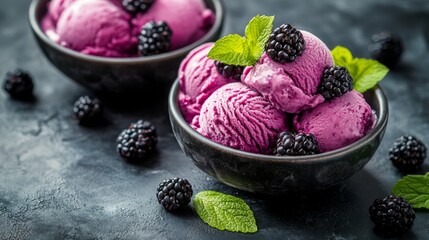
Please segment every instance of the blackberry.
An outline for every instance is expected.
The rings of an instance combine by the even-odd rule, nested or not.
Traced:
[[[125,9],[126,10],[131,13],[139,13],[137,12],[143,13],[147,11],[150,7],[153,4],[154,0],[122,0],[122,4]]]
[[[243,73],[244,67],[242,66],[228,65],[223,63],[219,61],[215,61],[215,65],[219,73],[223,76],[228,79],[234,79],[238,81],[240,81],[242,73]]]
[[[373,35],[372,42],[369,46],[369,51],[373,59],[377,60],[385,65],[390,68],[394,67],[399,61],[403,51],[403,44],[401,38],[397,35],[391,33],[385,32]]]
[[[275,61],[280,63],[291,62],[295,60],[298,56],[302,55],[305,48],[305,41],[303,36],[301,32],[288,24],[284,24],[277,28],[270,34],[269,39],[265,46],[265,49],[269,57]]]
[[[11,97],[18,98],[27,98],[32,96],[33,89],[34,87],[32,77],[26,72],[20,69],[15,69],[6,73],[5,79],[4,82],[4,90],[9,93]]]
[[[326,99],[324,100],[329,100],[336,97],[339,97],[352,90],[353,90],[353,80],[346,68],[337,66],[332,66],[326,69],[325,69],[323,74],[322,79],[318,88],[318,92]]]
[[[423,163],[426,157],[426,146],[419,140],[413,136],[402,136],[395,141],[392,148],[390,149],[389,154],[390,159],[395,167],[404,172],[411,172],[415,171],[419,169]]]
[[[279,137],[277,141],[277,146],[274,152],[275,155],[280,156],[291,155],[295,156],[300,155],[310,155],[319,153],[318,143],[312,134],[308,134],[298,133],[297,134],[289,132],[282,132]]]
[[[130,124],[130,126],[126,129],[121,132],[117,139],[117,150],[120,155],[125,159],[129,161],[138,161],[144,159],[149,153],[153,152],[158,142],[156,130],[155,126],[148,121],[140,120],[135,123]]]
[[[92,124],[97,122],[101,119],[103,112],[103,107],[100,101],[96,98],[91,97],[87,96],[81,96],[75,103],[73,109],[74,115],[80,124]]]
[[[156,195],[159,203],[168,211],[173,211],[182,208],[186,206],[190,203],[193,192],[191,184],[186,179],[178,178],[173,179],[165,180],[159,184]]]
[[[369,208],[369,212],[371,221],[376,225],[376,229],[382,233],[388,235],[394,235],[402,233],[408,230],[412,227],[415,217],[415,213],[412,206],[405,200],[401,197],[397,197],[392,195],[390,195],[381,199],[376,199],[373,204]]]
[[[165,22],[161,21],[157,22],[152,21],[147,23],[143,26],[141,31],[138,37],[138,45],[139,51],[142,56],[147,56],[159,54],[169,51],[171,43],[172,32],[169,26]]]

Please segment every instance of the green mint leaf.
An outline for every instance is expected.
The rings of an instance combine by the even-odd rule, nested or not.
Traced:
[[[244,66],[249,66],[253,65],[256,61],[252,56],[247,45],[246,39],[239,35],[235,34],[226,36],[215,42],[215,44],[207,56],[211,59],[220,61],[226,64]]]
[[[258,59],[262,56],[265,46],[273,27],[274,16],[262,16],[258,15],[250,20],[245,30],[245,35],[248,45],[251,50],[251,53],[254,59]]]
[[[353,69],[353,74],[352,76],[354,80],[354,89],[357,91],[362,93],[374,87],[380,81],[386,76],[389,71],[387,67],[375,60],[359,58],[355,58],[352,63]]]
[[[424,208],[429,209],[429,173],[426,173],[426,175],[410,175],[406,176],[402,179],[398,180],[394,187],[393,186],[392,193],[395,195],[400,196],[407,200],[414,208]]]
[[[386,76],[389,71],[387,67],[375,60],[370,59],[358,58],[354,58],[351,52],[347,48],[340,46],[338,46],[331,50],[335,65],[345,67],[349,72],[353,79],[353,84],[355,90],[362,93],[374,87],[380,81]]]
[[[332,51],[331,49],[331,53],[333,57],[335,65],[345,67],[347,68],[347,64],[348,66],[353,60],[353,56],[349,49],[346,48],[342,46],[336,46]]]
[[[204,191],[198,193],[195,197],[193,203],[195,210],[202,220],[209,225],[220,230],[225,230],[233,232],[254,233],[258,231],[255,218],[250,208],[243,200],[233,196],[213,191]]]
[[[267,41],[272,29],[274,18],[274,16],[269,17],[265,16],[260,16],[258,15],[251,20],[246,27],[245,34],[246,38],[239,36],[241,35],[234,34],[226,36],[215,42],[214,46],[210,51],[208,55],[209,58],[215,60],[231,65],[246,66],[252,66],[257,62],[263,53],[265,44]]]

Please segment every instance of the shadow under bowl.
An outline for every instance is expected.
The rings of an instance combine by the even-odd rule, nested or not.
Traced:
[[[378,86],[364,94],[366,100],[375,112],[377,119],[376,125],[366,136],[354,143],[340,149],[315,155],[282,157],[250,153],[238,150],[221,145],[204,137],[190,127],[183,117],[178,104],[179,84],[177,80],[171,88],[169,99],[169,115],[174,134],[181,148],[198,168],[227,185],[249,192],[268,194],[309,193],[313,191],[321,191],[341,183],[363,168],[372,157],[382,141],[388,121],[388,103],[383,91]]]
[[[220,36],[224,21],[224,15],[223,4],[221,0],[205,0],[206,6],[214,12],[216,17],[215,23],[207,34],[197,41],[183,48],[154,56],[126,58],[112,58],[87,55],[64,47],[56,43],[45,34],[41,26],[41,22],[47,11],[47,7],[49,0],[33,0],[29,9],[29,20],[32,31],[39,46],[44,54],[55,67],[71,79],[88,88],[99,93],[116,94],[120,95],[138,93],[142,90],[149,92],[156,91],[161,88],[168,89],[176,77],[180,63],[191,50],[204,43],[216,41]]]

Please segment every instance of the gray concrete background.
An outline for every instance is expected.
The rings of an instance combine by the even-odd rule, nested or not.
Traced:
[[[10,68],[20,67],[31,72],[36,82],[36,101],[31,103],[12,100],[0,90],[0,239],[377,239],[367,209],[374,199],[388,194],[394,184],[401,176],[388,161],[388,150],[395,139],[404,134],[416,135],[429,145],[429,111],[428,51],[429,37],[429,3],[425,1],[364,0],[360,1],[314,0],[293,1],[277,0],[225,0],[227,15],[224,33],[243,33],[247,21],[257,14],[276,15],[276,24],[291,23],[320,37],[331,48],[337,45],[348,46],[357,57],[368,57],[367,46],[371,35],[385,29],[401,34],[405,41],[406,51],[401,65],[380,84],[388,96],[390,108],[390,120],[384,140],[374,157],[364,169],[340,186],[320,194],[297,199],[292,196],[272,197],[249,194],[226,186],[198,170],[179,148],[171,131],[167,114],[167,88],[163,98],[135,100],[131,105],[116,99],[105,99],[107,124],[96,128],[84,128],[77,125],[71,116],[72,103],[81,95],[90,93],[66,78],[50,65],[42,55],[31,35],[27,18],[28,0],[1,0],[0,5],[0,73],[2,77]],[[156,186],[164,179],[178,176],[189,179],[196,192],[210,189],[234,195],[244,199],[254,211],[259,229],[257,234],[242,234],[219,231],[203,223],[190,207],[181,213],[169,214],[159,206],[155,197]],[[160,137],[158,151],[148,163],[138,166],[127,164],[115,152],[115,140],[118,133],[131,122],[140,118],[148,119],[157,125]],[[429,239],[429,211],[418,211],[414,226],[403,239]],[[429,171],[427,162],[421,173]]]

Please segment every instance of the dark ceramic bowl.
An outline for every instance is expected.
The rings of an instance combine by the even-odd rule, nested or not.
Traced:
[[[249,153],[224,146],[216,143],[204,137],[190,127],[181,114],[178,103],[179,84],[177,80],[171,89],[169,97],[169,109],[170,119],[175,136],[180,146],[187,156],[192,159],[196,166],[211,176],[230,186],[246,191],[267,194],[284,194],[292,192],[307,193],[313,191],[323,190],[342,182],[360,170],[371,158],[377,149],[384,135],[388,119],[388,107],[387,100],[382,90],[378,87],[365,93],[365,98],[377,115],[377,122],[373,130],[357,142],[337,150],[315,155],[290,157],[280,157]]]
[[[47,4],[50,0],[33,0],[29,10],[29,19],[31,27],[38,44],[43,52],[52,64],[71,79],[97,92],[126,94],[144,89],[156,90],[161,87],[165,86],[169,87],[177,75],[178,68],[182,59],[194,48],[206,42],[216,41],[219,38],[222,28],[224,20],[224,15],[222,0],[205,0],[207,7],[213,10],[216,16],[216,20],[211,30],[201,39],[183,48],[170,52],[155,56],[130,58],[112,58],[92,56],[80,53],[61,46],[48,38],[41,28],[41,21],[47,10]]]

